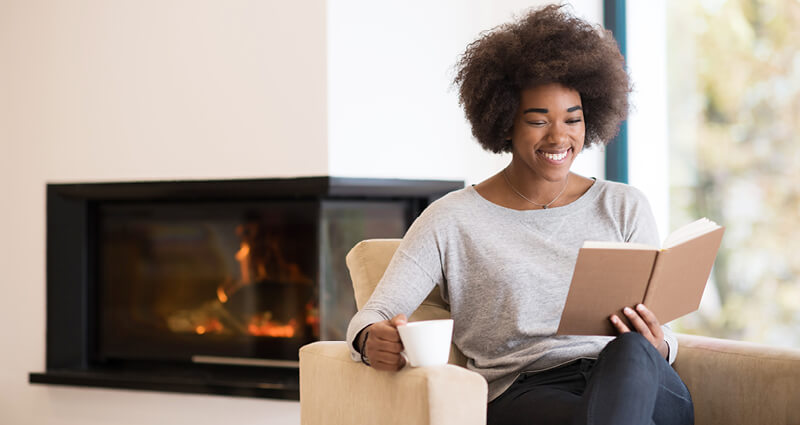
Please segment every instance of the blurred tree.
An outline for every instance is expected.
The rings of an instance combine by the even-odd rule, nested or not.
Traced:
[[[671,209],[671,222],[679,225],[704,215],[728,228],[700,311],[675,323],[679,331],[789,346],[800,346],[800,0],[689,0],[668,2],[668,37]]]

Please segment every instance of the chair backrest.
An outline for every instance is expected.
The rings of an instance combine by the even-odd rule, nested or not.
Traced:
[[[401,239],[373,239],[362,241],[355,245],[346,256],[346,261],[353,284],[357,307],[360,310],[372,294],[400,243]],[[415,312],[409,317],[409,321],[428,320],[450,318],[449,308],[442,298],[438,287],[435,287]],[[452,345],[449,363],[464,366],[466,362],[466,358],[457,347]]]

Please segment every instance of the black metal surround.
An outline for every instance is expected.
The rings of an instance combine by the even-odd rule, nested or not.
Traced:
[[[48,184],[47,189],[47,292],[46,372],[30,372],[30,383],[86,386],[291,399],[300,399],[297,368],[244,366],[153,361],[128,362],[99,360],[97,354],[97,272],[95,239],[98,206],[105,202],[128,201],[160,202],[164,201],[315,200],[403,200],[410,206],[408,224],[433,200],[448,192],[463,187],[462,181],[447,181],[309,177],[305,178],[204,181],[169,181],[122,183]]]

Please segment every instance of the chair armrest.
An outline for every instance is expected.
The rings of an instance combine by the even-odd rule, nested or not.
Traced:
[[[715,424],[800,424],[800,410],[797,405],[800,400],[800,350],[774,347],[751,343],[679,334],[679,351],[674,367],[689,388],[695,405],[695,421],[696,425]]]
[[[351,359],[349,350],[345,341],[314,342],[300,349],[300,383],[301,425],[331,424],[364,425],[384,424],[391,425],[425,424],[434,425],[467,424],[486,425],[487,383],[481,375],[458,366],[450,365],[414,368],[408,367],[396,372],[379,371]]]

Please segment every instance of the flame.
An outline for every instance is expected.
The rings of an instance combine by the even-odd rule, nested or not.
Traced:
[[[209,319],[205,323],[201,325],[197,325],[194,330],[197,335],[203,335],[207,333],[219,333],[223,331],[223,327],[221,322],[216,319]]]
[[[225,303],[228,301],[228,297],[225,292],[224,288],[221,286],[217,288],[217,296],[219,300],[221,303]]]
[[[249,256],[250,252],[250,245],[246,242],[241,242],[240,246],[240,250],[234,255],[236,259],[241,261],[245,259]]]
[[[258,336],[293,338],[297,330],[297,322],[295,319],[291,319],[288,324],[284,325],[270,320],[266,321],[261,321],[255,316],[248,326],[248,331],[251,335]]]
[[[251,261],[250,254],[251,249],[249,243],[242,241],[240,245],[240,249],[236,252],[235,256],[236,260],[240,263],[241,279],[243,283],[247,284],[251,283],[250,268]]]

